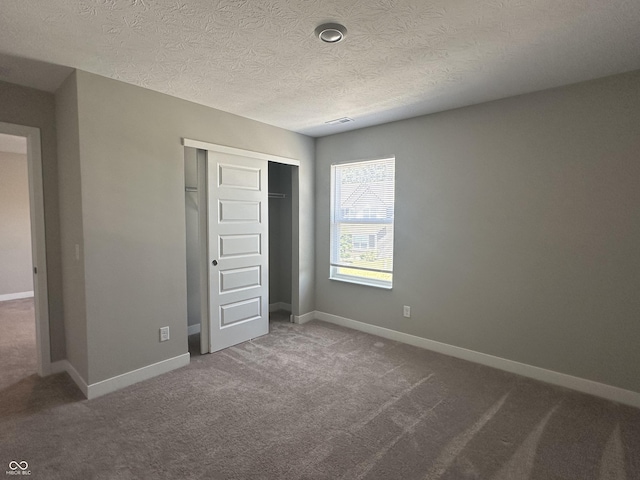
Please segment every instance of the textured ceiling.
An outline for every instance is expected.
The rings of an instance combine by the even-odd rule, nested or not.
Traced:
[[[633,70],[640,69],[640,0],[631,0],[133,0],[2,0],[0,15],[0,53],[72,67],[131,83],[288,129],[317,136]],[[337,45],[324,44],[312,35],[316,26],[327,21],[338,21],[348,28],[347,38]],[[353,123],[330,126],[323,122],[346,116],[356,119]]]

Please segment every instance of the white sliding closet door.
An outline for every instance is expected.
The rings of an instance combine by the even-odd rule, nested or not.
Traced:
[[[209,306],[209,323],[210,351],[214,352],[268,333],[269,326],[268,311],[268,161],[264,160],[208,150],[207,155]]]

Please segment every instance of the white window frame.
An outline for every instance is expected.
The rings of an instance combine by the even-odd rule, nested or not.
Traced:
[[[394,234],[394,219],[389,222],[377,216],[364,217],[364,209],[371,207],[368,205],[364,205],[360,208],[355,210],[351,207],[341,209],[336,206],[336,167],[385,160],[393,160],[395,163],[395,156],[383,156],[385,157],[372,158],[356,161],[352,161],[341,163],[336,163],[331,165],[331,177],[330,182],[331,186],[330,225],[330,280],[345,282],[391,290],[393,286],[393,281],[394,271],[379,270],[362,267],[355,267],[360,270],[385,273],[391,273],[391,281],[381,280],[352,275],[347,275],[343,273],[339,273],[339,268],[351,268],[348,266],[337,264],[337,258],[340,246],[338,235],[337,226],[342,218],[349,218],[353,223],[372,224],[385,224]],[[392,260],[395,252],[395,245],[392,245]],[[357,213],[352,218],[349,213]],[[394,204],[393,208],[395,208],[395,191],[394,194]],[[350,211],[344,214],[345,209]],[[376,237],[376,247],[378,242]]]

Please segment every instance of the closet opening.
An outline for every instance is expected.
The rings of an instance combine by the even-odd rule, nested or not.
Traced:
[[[212,352],[259,336],[292,320],[294,314],[298,315],[298,297],[296,293],[299,277],[297,256],[299,247],[298,161],[274,156],[208,144],[189,146],[185,140],[184,159],[187,289],[187,322],[189,351],[192,356]],[[251,322],[265,326],[250,330],[240,331]],[[231,334],[234,327],[238,334]]]
[[[293,169],[298,167],[281,163],[269,162],[268,166],[269,196],[268,204],[269,214],[269,319],[272,326],[278,322],[289,322],[291,318],[292,305],[293,231],[293,209],[292,201]]]

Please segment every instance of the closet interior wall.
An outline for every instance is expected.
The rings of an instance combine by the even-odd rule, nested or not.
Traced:
[[[292,166],[284,164],[269,162],[269,296],[270,310],[284,310],[291,311],[292,295],[292,170]]]

